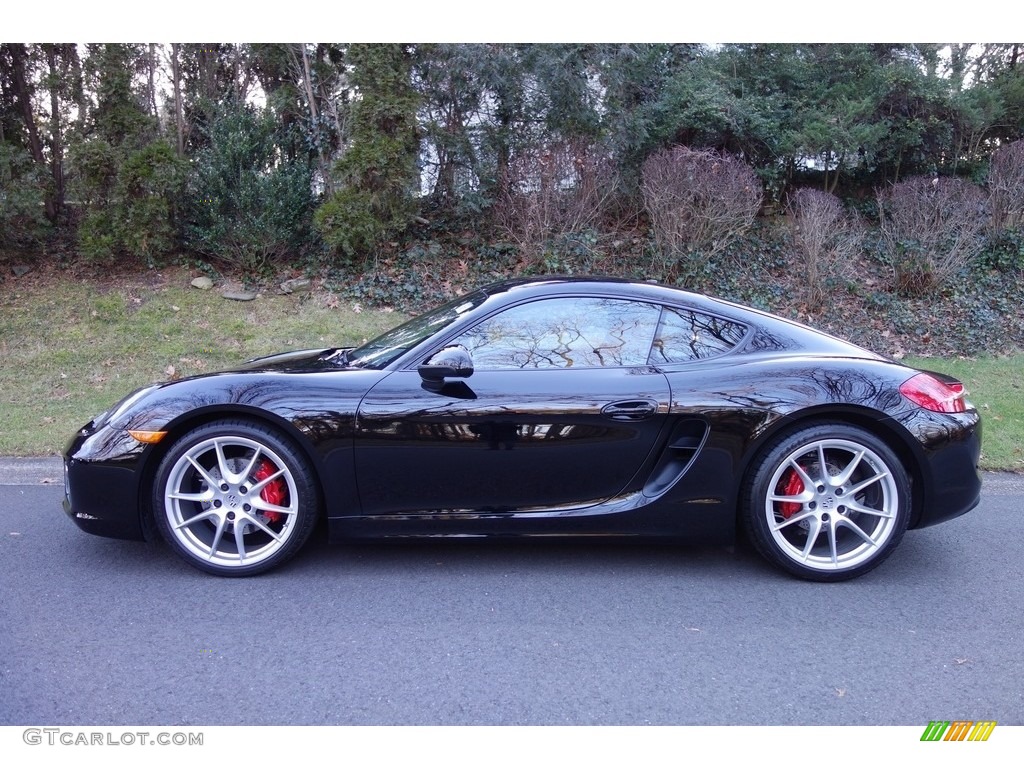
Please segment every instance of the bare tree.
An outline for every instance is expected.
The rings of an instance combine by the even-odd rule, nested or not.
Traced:
[[[1011,229],[1020,227],[1024,222],[1024,140],[1019,140],[1001,147],[992,154],[988,182],[992,219],[993,229]]]
[[[922,295],[942,285],[977,256],[983,246],[982,232],[989,219],[986,196],[981,188],[962,179],[914,177],[877,192],[881,229],[892,267],[895,289],[910,295]]]
[[[511,160],[508,167],[508,185],[498,202],[497,220],[508,236],[517,241],[527,258],[537,261],[546,243],[554,239],[596,228],[613,197],[618,187],[613,162],[596,147],[581,141],[564,141],[550,145],[539,151],[520,154]]]
[[[790,197],[788,211],[793,243],[800,257],[804,275],[805,299],[810,307],[817,307],[824,301],[826,285],[829,279],[844,279],[852,275],[852,261],[861,243],[862,235],[858,222],[846,212],[841,202],[835,195],[814,189],[806,188],[799,190]]]
[[[751,167],[734,156],[712,150],[696,150],[678,146],[653,153],[642,166],[641,190],[645,206],[650,216],[656,242],[668,268],[681,264],[691,271],[718,256],[732,242],[750,229],[760,208],[763,197],[762,186]]]

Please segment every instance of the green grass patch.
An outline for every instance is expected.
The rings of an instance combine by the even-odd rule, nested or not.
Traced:
[[[982,468],[993,470],[1024,471],[1024,355],[1017,354],[1012,356],[964,359],[906,358],[903,362],[918,367],[940,371],[959,378],[965,385],[969,393],[969,400],[981,411],[983,422]]]
[[[43,276],[0,284],[0,456],[29,456],[58,454],[75,430],[129,392],[148,383],[232,367],[249,358],[292,349],[356,345],[405,319],[398,313],[356,308],[352,303],[324,293],[284,296],[268,294],[246,304],[223,299],[218,292],[192,289],[185,271],[104,285],[96,280],[80,281],[61,276]]]

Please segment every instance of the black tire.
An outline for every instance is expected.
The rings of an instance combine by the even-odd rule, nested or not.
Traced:
[[[758,552],[772,563],[801,578],[828,583],[858,577],[880,565],[900,543],[908,525],[912,496],[906,471],[896,454],[880,439],[864,429],[845,424],[818,424],[793,431],[772,441],[753,463],[743,488],[741,514],[744,530]]]
[[[310,536],[320,512],[316,481],[307,461],[293,442],[266,425],[242,420],[216,421],[183,434],[170,448],[157,470],[152,497],[154,516],[159,532],[179,556],[198,569],[221,576],[250,576],[271,570],[293,557]]]

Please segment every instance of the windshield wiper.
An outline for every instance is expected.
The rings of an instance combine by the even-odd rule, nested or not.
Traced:
[[[322,358],[325,361],[330,361],[341,366],[349,366],[349,358],[348,356],[350,349],[338,349]]]

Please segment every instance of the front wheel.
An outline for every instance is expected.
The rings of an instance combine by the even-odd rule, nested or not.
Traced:
[[[249,576],[272,569],[293,556],[308,538],[316,521],[318,504],[315,481],[307,463],[294,445],[269,427],[244,421],[225,421],[208,424],[184,435],[173,445],[159,467],[153,494],[153,509],[158,528],[174,550],[190,564],[202,570],[224,576]]]
[[[770,561],[801,578],[818,581],[839,581],[862,575],[879,565],[896,548],[908,525],[911,501],[909,480],[900,460],[884,442],[865,430],[849,425],[837,424],[808,427],[775,440],[754,464],[744,494],[743,521],[746,532],[759,552]]]

